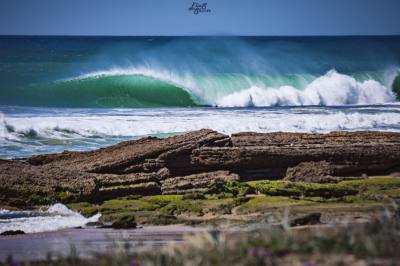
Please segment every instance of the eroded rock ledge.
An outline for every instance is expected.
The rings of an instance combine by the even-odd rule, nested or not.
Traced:
[[[384,132],[335,132],[327,134],[287,133],[240,133],[229,136],[210,130],[200,130],[178,136],[161,139],[149,137],[134,141],[123,142],[109,147],[87,152],[76,152],[68,151],[58,154],[37,155],[23,160],[0,160],[0,202],[20,206],[54,200],[68,202],[87,200],[94,201],[134,194],[146,195],[159,194],[180,194],[205,191],[210,184],[230,181],[234,182],[261,179],[285,179],[294,181],[323,182],[337,182],[349,176],[388,174],[400,170],[400,133]]]

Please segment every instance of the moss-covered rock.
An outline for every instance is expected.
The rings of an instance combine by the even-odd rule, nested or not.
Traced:
[[[113,222],[126,215],[135,215],[136,222],[147,224],[168,224],[185,223],[191,219],[195,221],[206,221],[208,216],[198,217],[204,214],[210,214],[209,219],[219,219],[226,214],[240,214],[244,215],[258,213],[280,212],[287,208],[296,211],[302,212],[309,207],[322,212],[331,211],[333,205],[338,206],[338,210],[357,208],[368,208],[388,204],[394,201],[400,201],[400,179],[394,178],[372,178],[364,180],[343,181],[336,184],[324,184],[286,181],[280,180],[275,181],[265,180],[242,183],[222,183],[218,186],[213,186],[215,194],[205,194],[201,193],[181,195],[162,195],[142,196],[130,195],[105,201],[97,205],[89,202],[72,203],[67,206],[88,217],[100,212],[102,222]],[[244,196],[241,194],[249,194]]]
[[[282,210],[289,207],[305,205],[314,204],[313,202],[305,200],[299,200],[287,197],[281,196],[270,196],[260,195],[258,196],[250,197],[250,200],[244,203],[237,207],[236,212],[238,214],[247,214],[260,212],[261,213],[268,212],[274,209],[280,209]]]
[[[181,222],[177,217],[173,215],[164,214],[160,214],[158,215],[151,216],[143,223],[147,224],[156,225],[162,225],[177,224]]]
[[[183,195],[182,199],[185,200],[202,200],[206,199],[206,196],[204,194],[200,193],[189,193],[191,194],[187,194]]]
[[[214,194],[227,193],[231,194],[236,197],[237,196],[243,196],[254,192],[254,189],[245,183],[233,182],[216,182],[213,184],[209,186],[208,193],[210,194]]]
[[[165,206],[160,209],[161,212],[164,213],[171,215],[178,215],[184,213],[192,213],[201,214],[203,209],[200,202],[192,202],[180,200],[178,201],[172,201]]]
[[[330,184],[325,184],[309,183],[301,182],[279,181],[262,181],[264,182],[250,183],[250,186],[252,186],[259,192],[267,195],[278,196],[294,196],[299,197],[303,196],[308,197],[320,197],[324,198],[341,197],[349,195],[354,195],[358,193],[358,190],[347,187],[342,185]]]
[[[353,180],[343,181],[338,184],[338,185],[349,188],[357,189],[361,189],[370,188],[368,189],[375,188],[380,188],[378,189],[385,188],[389,188],[400,187],[400,178],[395,178],[388,177],[384,178],[372,178],[361,180]]]
[[[34,193],[33,193],[29,195],[28,200],[28,205],[46,205],[51,203],[55,200],[50,197],[51,196],[45,195]]]

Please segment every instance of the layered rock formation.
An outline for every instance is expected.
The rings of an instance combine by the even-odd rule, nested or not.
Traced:
[[[45,201],[54,200],[66,202],[86,200],[93,201],[133,194],[147,195],[154,194],[180,194],[206,191],[209,185],[218,181],[242,181],[258,179],[281,179],[286,176],[287,180],[318,182],[336,182],[347,176],[358,176],[364,174],[386,174],[400,170],[400,133],[382,132],[335,132],[327,134],[287,133],[240,133],[229,136],[210,130],[202,130],[164,139],[151,137],[125,142],[109,147],[87,152],[74,152],[68,151],[58,154],[37,155],[23,160],[0,160],[0,201],[12,205],[36,204]]]

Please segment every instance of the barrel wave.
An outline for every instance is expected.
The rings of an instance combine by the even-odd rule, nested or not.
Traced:
[[[3,96],[3,100],[7,100],[8,103],[32,106],[61,107],[84,107],[107,108],[129,108],[162,107],[190,107],[196,105],[191,98],[189,94],[184,89],[164,81],[149,77],[138,75],[117,75],[115,76],[89,77],[65,80],[60,80],[44,84],[34,84],[9,93]]]

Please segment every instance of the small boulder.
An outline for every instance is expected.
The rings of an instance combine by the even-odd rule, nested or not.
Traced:
[[[5,231],[1,233],[0,234],[2,236],[7,236],[16,235],[20,235],[25,234],[25,232],[21,230],[7,230],[9,231]]]
[[[137,224],[136,224],[134,215],[125,215],[120,217],[112,223],[111,227],[115,229],[131,229],[136,228]]]
[[[335,167],[329,163],[325,161],[316,162],[310,161],[312,162],[303,162],[299,164],[294,167],[288,167],[284,180],[295,182],[300,181],[300,182],[323,183],[337,183],[343,180],[343,177],[335,176]]]
[[[307,215],[291,220],[290,222],[290,226],[292,227],[296,226],[309,225],[321,224],[320,217],[321,219],[321,213],[312,213]]]

